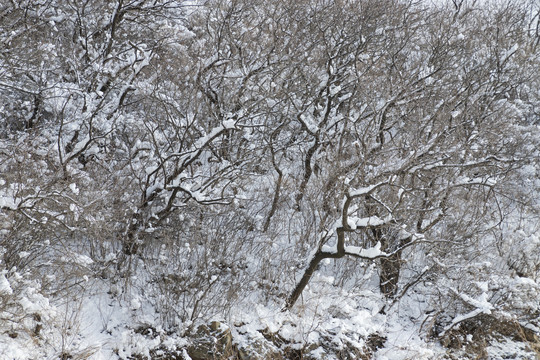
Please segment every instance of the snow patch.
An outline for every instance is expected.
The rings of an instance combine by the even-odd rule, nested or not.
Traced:
[[[381,244],[382,243],[378,242],[375,246],[366,249],[361,247],[353,246],[346,246],[345,249],[346,253],[359,256],[360,257],[367,258],[371,258],[373,259],[382,256],[387,256],[388,254],[382,251],[381,250]]]
[[[11,287],[9,282],[5,276],[5,269],[4,271],[0,273],[0,294],[5,295],[9,295],[13,294],[13,291]]]

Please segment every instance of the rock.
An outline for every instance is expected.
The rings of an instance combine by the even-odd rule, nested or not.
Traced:
[[[261,339],[257,339],[252,341],[247,345],[243,347],[238,347],[238,356],[240,360],[273,360],[284,359],[280,351],[268,341]]]
[[[226,357],[233,354],[234,350],[232,344],[232,335],[230,329],[226,326],[218,321],[214,321],[209,326],[205,325],[199,326],[193,338],[192,343],[187,349],[188,355],[194,360],[208,360],[222,357]]]

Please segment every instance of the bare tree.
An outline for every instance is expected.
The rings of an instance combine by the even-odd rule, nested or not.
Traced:
[[[379,11],[389,17],[377,16],[379,23],[371,28],[364,23],[355,23],[351,28],[365,31],[350,38],[365,39],[353,45],[348,52],[338,52],[344,47],[338,42],[338,50],[324,52],[334,56],[327,61],[328,79],[341,78],[335,83],[311,94],[311,112],[300,111],[298,119],[315,140],[307,153],[304,180],[300,186],[302,199],[312,170],[317,165],[326,179],[326,189],[337,186],[338,217],[331,215],[327,226],[317,237],[317,245],[300,280],[288,298],[285,308],[292,307],[322,260],[350,256],[374,260],[379,258],[381,290],[388,298],[397,294],[403,250],[421,243],[442,241],[458,243],[493,224],[503,222],[503,215],[496,211],[496,197],[502,196],[505,177],[527,160],[529,153],[520,147],[520,140],[506,136],[514,131],[511,119],[512,104],[508,101],[517,87],[526,80],[512,63],[523,37],[511,37],[513,26],[522,26],[526,14],[513,9],[502,9],[493,13],[484,12],[486,17],[513,17],[513,22],[498,21],[496,35],[492,38],[481,37],[473,24],[471,9],[457,7],[458,16],[448,17],[448,11],[401,4],[391,9],[380,10],[378,3],[371,3],[367,13]],[[319,165],[312,162],[315,153],[335,161]],[[341,32],[328,30],[329,34],[344,36],[348,27],[339,24]],[[339,8],[320,12],[326,21],[333,10],[343,18]],[[318,121],[317,114],[332,114],[327,118]],[[364,22],[365,17],[355,14],[354,18]],[[326,147],[319,149],[319,143],[327,143]],[[347,146],[343,146],[343,139],[347,139]],[[346,99],[344,104],[335,100]]]

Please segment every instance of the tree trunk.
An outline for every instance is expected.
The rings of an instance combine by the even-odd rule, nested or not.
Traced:
[[[344,257],[345,253],[340,254],[339,252],[333,253],[324,252],[319,249],[313,257],[310,262],[303,275],[301,279],[296,286],[287,300],[285,305],[283,311],[289,310],[296,302],[309,282],[313,274],[322,260],[329,258],[339,258]]]
[[[393,298],[397,293],[399,277],[401,268],[401,251],[399,251],[386,258],[381,258],[380,269],[380,282],[379,286],[382,293],[387,298]]]
[[[345,256],[344,235],[344,228],[339,228],[336,230],[338,239],[337,242],[337,252],[328,252],[322,251],[320,247],[312,258],[301,279],[296,286],[287,300],[285,305],[283,311],[289,310],[296,302],[309,282],[313,274],[322,260],[330,258],[336,259],[337,258],[341,258]]]

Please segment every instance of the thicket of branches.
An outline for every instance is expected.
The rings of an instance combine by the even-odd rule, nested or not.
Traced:
[[[537,325],[540,268],[538,227],[540,79],[539,9],[534,1],[485,2],[455,1],[439,4],[405,1],[219,1],[197,2],[131,0],[101,1],[60,0],[3,2],[0,11],[0,318],[22,325],[17,317],[32,318],[21,303],[30,288],[51,301],[78,290],[89,291],[90,283],[109,284],[112,294],[128,297],[132,286],[158,310],[164,327],[174,329],[230,310],[250,295],[293,312],[315,273],[333,275],[333,286],[347,289],[367,287],[366,272],[371,270],[386,311],[414,288],[423,293],[434,308],[433,326],[441,336],[463,320],[487,314]]]

